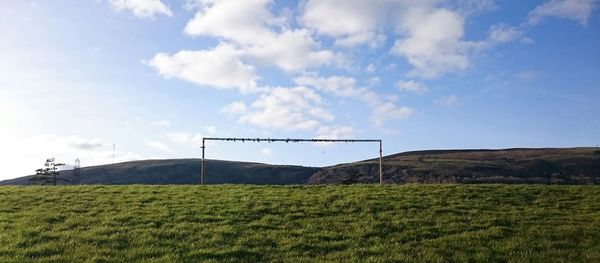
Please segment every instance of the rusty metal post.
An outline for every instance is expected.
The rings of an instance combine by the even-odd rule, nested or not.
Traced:
[[[202,152],[201,169],[201,176],[200,181],[201,185],[204,185],[204,175],[205,157],[205,140],[203,137],[202,142]]]
[[[311,142],[336,142],[351,143],[358,142],[379,143],[379,177],[380,185],[383,185],[382,155],[382,139],[311,139],[273,138],[238,138],[234,137],[230,138],[216,137],[202,137],[202,148],[201,175],[200,181],[201,185],[204,185],[205,165],[205,141],[231,141],[235,142],[237,141],[246,142],[244,141],[253,142],[284,142],[288,143]]]
[[[379,144],[379,169],[380,185],[383,185],[383,181],[382,164],[382,142],[380,139]]]

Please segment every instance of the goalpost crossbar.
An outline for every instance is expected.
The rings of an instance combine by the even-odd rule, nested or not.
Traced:
[[[382,139],[309,139],[287,138],[246,138],[232,137],[228,138],[224,137],[202,137],[202,148],[201,175],[200,181],[201,185],[204,185],[205,149],[206,148],[205,143],[207,141],[216,141],[249,142],[276,142],[297,143],[301,142],[324,143],[328,142],[349,143],[379,143],[379,177],[380,185],[384,184],[383,183],[382,164]]]
[[[210,137],[204,137],[203,140],[207,141],[211,140],[218,141],[234,141],[234,142],[238,141],[245,142],[245,141],[252,142],[307,142],[349,142],[347,143],[354,142],[381,142],[381,139],[306,139],[284,138],[278,138],[274,139],[270,138],[232,138]]]

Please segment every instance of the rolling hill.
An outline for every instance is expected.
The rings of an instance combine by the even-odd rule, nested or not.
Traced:
[[[517,148],[515,149],[489,150],[435,150],[407,152],[384,157],[383,167],[384,181],[390,183],[524,183],[565,184],[600,184],[600,151],[596,148],[553,148],[533,149]],[[373,183],[378,182],[378,163],[376,159],[338,165],[321,169],[310,178],[309,183],[314,184],[324,184]]]
[[[133,184],[199,184],[200,176],[200,159],[167,159],[163,160],[146,160],[87,167],[82,167],[80,171],[81,184],[112,184],[116,185]],[[305,184],[314,173],[321,168],[295,166],[262,164],[258,163],[211,160],[206,160],[206,174],[205,183],[210,184],[221,184],[225,183],[238,184],[273,184],[277,185],[288,184]],[[28,184],[29,176],[0,181],[0,185],[21,185]],[[70,181],[73,175],[72,170],[65,170],[60,172],[60,177]],[[72,184],[68,181],[60,180],[60,184]]]
[[[596,148],[560,148],[483,150],[435,150],[407,152],[385,156],[383,170],[385,183],[532,183],[555,184],[600,184],[600,151]],[[235,184],[337,184],[374,183],[378,182],[378,165],[377,158],[353,163],[341,164],[323,168],[212,160],[207,160],[206,184],[230,183]],[[82,184],[199,184],[200,159],[172,159],[170,160],[145,160],[81,168]],[[15,179],[0,181],[0,185],[23,185],[28,183],[28,176]],[[61,171],[61,178],[72,179],[72,170]]]

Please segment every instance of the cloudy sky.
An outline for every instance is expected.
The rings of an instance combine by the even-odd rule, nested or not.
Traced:
[[[383,138],[385,154],[422,149],[596,146],[600,141],[600,21],[596,0],[493,1],[489,0],[319,0],[279,1],[259,0],[124,0],[52,1],[0,0],[0,155],[3,165],[0,180],[32,173],[43,164],[44,158],[52,156],[67,164],[79,157],[83,166],[111,163],[115,144],[115,162],[138,159],[199,157],[202,136],[334,138]],[[370,158],[377,155],[377,145],[354,144],[340,145],[211,143],[206,156],[213,158],[318,166]]]

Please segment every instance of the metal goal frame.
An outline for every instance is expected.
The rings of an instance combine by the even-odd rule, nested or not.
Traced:
[[[319,143],[327,142],[342,143],[379,143],[379,184],[383,186],[382,159],[382,139],[308,139],[286,138],[243,138],[233,137],[229,138],[221,137],[203,137],[201,149],[202,149],[201,171],[200,178],[200,184],[204,186],[205,168],[205,155],[206,141],[210,141],[247,142],[275,142],[298,143],[302,142]]]

